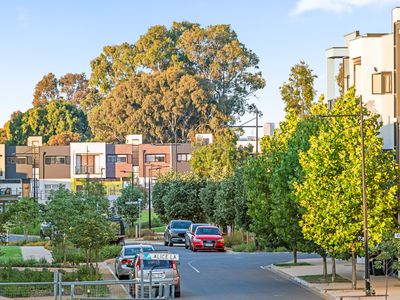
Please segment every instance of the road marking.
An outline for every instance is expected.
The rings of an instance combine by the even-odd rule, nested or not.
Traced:
[[[113,276],[117,281],[120,281],[117,277],[113,270],[110,267],[108,263],[106,263],[106,265],[109,270]],[[125,293],[129,296],[130,296],[130,295],[124,284],[121,284],[121,286]]]
[[[198,273],[200,273],[200,271],[192,265],[192,263],[194,261],[189,262],[188,264],[192,269]]]

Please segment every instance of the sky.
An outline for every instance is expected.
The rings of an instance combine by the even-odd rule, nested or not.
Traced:
[[[279,123],[284,117],[284,106],[278,89],[288,78],[291,66],[303,60],[312,68],[318,77],[315,83],[318,95],[326,92],[326,72],[325,49],[335,46],[342,46],[344,34],[359,30],[363,32],[391,32],[391,9],[400,5],[400,1],[388,0],[284,0],[277,1],[259,0],[150,0],[143,1],[125,0],[65,0],[61,1],[47,0],[36,1],[20,0],[0,0],[0,128],[15,110],[25,111],[31,107],[35,84],[46,74],[52,72],[58,77],[70,72],[75,73],[85,72],[90,77],[90,61],[100,54],[103,46],[118,44],[125,42],[133,43],[153,25],[161,24],[169,27],[173,21],[189,21],[199,23],[203,26],[218,24],[229,24],[238,35],[239,40],[256,53],[260,59],[260,67],[267,86],[250,99],[263,113],[261,121]],[[242,121],[246,121],[252,116],[243,116]]]

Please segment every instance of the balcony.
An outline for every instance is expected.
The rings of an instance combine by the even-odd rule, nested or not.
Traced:
[[[98,166],[93,166],[81,165],[77,165],[79,166],[75,166],[75,175],[86,175],[84,174],[91,175],[89,174],[97,175],[101,175],[103,168],[101,168]]]

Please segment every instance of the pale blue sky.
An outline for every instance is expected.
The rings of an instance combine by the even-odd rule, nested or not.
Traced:
[[[254,0],[201,0],[193,1],[185,0],[107,1],[103,0],[25,1],[0,0],[0,126],[7,120],[13,111],[19,110],[24,111],[31,107],[32,97],[35,84],[48,72],[52,72],[59,76],[69,72],[85,72],[90,75],[89,61],[101,53],[103,45],[118,44],[124,42],[132,43],[152,25],[159,24],[169,25],[174,21],[186,20],[199,23],[204,26],[212,24],[229,23],[237,33],[240,39],[260,57],[262,71],[267,84],[264,90],[257,93],[258,99],[253,99],[264,114],[262,121],[280,122],[283,117],[283,104],[280,98],[279,87],[288,77],[290,67],[301,59],[305,60],[319,77],[315,84],[319,93],[325,93],[326,80],[324,52],[326,48],[342,45],[344,34],[357,30],[364,32],[387,32],[391,30],[391,9],[400,3],[400,1],[384,0],[284,0],[280,1]]]

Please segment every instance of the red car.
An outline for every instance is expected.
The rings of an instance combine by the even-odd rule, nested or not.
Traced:
[[[193,251],[202,250],[211,250],[224,251],[224,244],[223,233],[215,226],[198,226],[196,230],[192,239],[192,243],[191,248]]]

